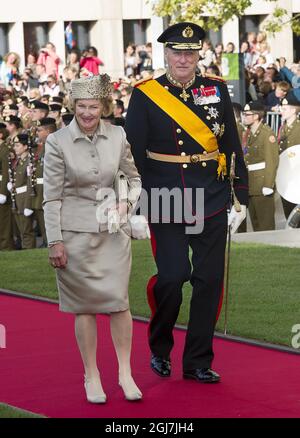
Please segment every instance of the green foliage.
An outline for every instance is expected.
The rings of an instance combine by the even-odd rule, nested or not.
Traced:
[[[239,18],[244,15],[246,9],[252,5],[253,0],[163,0],[159,0],[155,1],[147,0],[153,4],[153,9],[155,14],[162,17],[169,17],[170,23],[174,23],[184,21],[191,21],[198,24],[208,30],[209,29],[216,31],[221,27],[229,20],[235,17]],[[293,31],[300,36],[300,13],[293,18],[288,15],[288,11],[284,8],[278,6],[278,0],[265,0],[275,4],[273,13],[271,17],[264,26],[264,30],[270,33],[274,34],[281,31],[285,25],[291,25]]]

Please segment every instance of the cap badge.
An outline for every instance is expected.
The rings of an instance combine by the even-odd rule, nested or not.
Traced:
[[[288,103],[287,99],[283,99],[282,101],[282,105],[287,105]]]
[[[189,38],[193,37],[194,33],[193,29],[189,26],[187,27],[183,30],[182,35],[185,38]]]
[[[244,111],[250,111],[250,106],[248,104],[244,107]]]

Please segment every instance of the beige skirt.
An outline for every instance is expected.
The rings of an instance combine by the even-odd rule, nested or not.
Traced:
[[[128,294],[128,288],[131,266],[131,239],[123,230],[112,235],[107,232],[91,233],[64,231],[62,233],[68,258],[68,263],[66,269],[57,269],[56,274],[60,306],[60,311],[78,314],[88,314],[109,313],[123,311],[129,309]]]

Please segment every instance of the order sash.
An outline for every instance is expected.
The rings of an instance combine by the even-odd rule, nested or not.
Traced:
[[[209,153],[216,151],[218,149],[218,145],[216,137],[206,124],[190,109],[182,102],[174,96],[155,80],[149,80],[138,85],[137,88],[147,96],[179,125],[198,143]]]

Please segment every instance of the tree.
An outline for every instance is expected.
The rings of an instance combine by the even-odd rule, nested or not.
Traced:
[[[234,17],[240,17],[244,15],[245,11],[253,2],[253,0],[164,0],[152,0],[154,12],[159,16],[164,17],[170,17],[171,23],[183,21],[191,21],[198,24],[206,29],[211,29],[215,31],[222,27],[226,22]],[[272,16],[266,23],[263,29],[270,33],[275,33],[281,31],[284,26],[290,25],[296,34],[300,36],[300,14],[296,14],[293,18],[289,15],[287,10],[283,8],[278,4],[278,0],[264,0],[274,3],[274,10]]]

